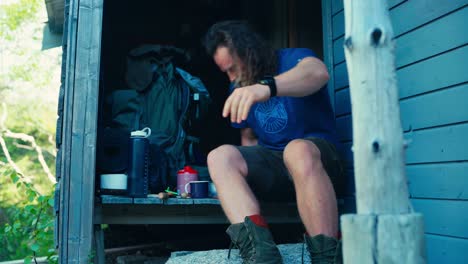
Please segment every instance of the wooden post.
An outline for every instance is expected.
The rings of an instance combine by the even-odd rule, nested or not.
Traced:
[[[102,23],[103,0],[69,0],[69,10],[67,35],[66,76],[64,86],[64,105],[62,134],[59,159],[61,178],[59,182],[60,198],[60,209],[58,225],[60,239],[59,248],[59,263],[89,263],[93,258],[93,240],[95,168],[96,139],[97,129],[97,110],[99,94],[99,79]]]
[[[404,151],[399,106],[399,100],[395,72],[393,33],[386,0],[344,0],[345,20],[345,36],[344,45],[349,78],[353,120],[353,144],[356,193],[357,215],[342,216],[344,263],[425,263],[424,233],[422,215],[413,213],[410,203],[404,164]]]

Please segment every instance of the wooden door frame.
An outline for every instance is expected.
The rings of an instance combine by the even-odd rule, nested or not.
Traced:
[[[332,0],[321,0],[322,11],[323,43],[323,53],[324,63],[326,64],[329,74],[329,80],[327,86],[333,110],[335,110],[335,101],[334,68],[333,48],[333,44],[332,27],[333,27],[332,20]]]
[[[104,0],[71,0],[65,8],[69,8],[67,20],[66,51],[64,92],[63,99],[64,106],[62,120],[63,124],[58,132],[63,136],[57,157],[58,191],[60,195],[57,220],[59,255],[59,263],[89,263],[93,255],[94,221],[95,166],[98,106],[99,94],[99,81],[103,4]],[[334,85],[332,27],[331,0],[322,0],[323,41],[324,61],[331,77],[327,88],[334,108]]]
[[[57,220],[59,257],[59,263],[89,263],[93,256],[93,228],[95,177],[95,165],[98,103],[99,97],[99,82],[101,43],[102,21],[103,0],[70,0],[66,6],[68,15],[66,19],[66,40],[64,69],[65,79],[63,86],[63,108],[61,129],[56,132],[61,134],[62,139],[58,149],[60,153],[57,157],[58,193],[60,193]]]

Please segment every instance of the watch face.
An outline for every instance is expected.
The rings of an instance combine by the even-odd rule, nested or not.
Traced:
[[[276,96],[277,91],[275,81],[272,77],[266,77],[266,78],[259,81],[258,83],[263,85],[267,85],[270,89],[270,97],[272,97]]]

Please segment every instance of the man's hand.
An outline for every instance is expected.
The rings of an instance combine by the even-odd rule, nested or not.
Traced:
[[[254,84],[254,85],[236,88],[231,94],[226,101],[224,106],[222,116],[226,117],[230,115],[231,119],[231,122],[235,122],[240,123],[247,119],[251,106],[255,103],[265,101],[270,98],[270,90],[268,86],[259,84]]]

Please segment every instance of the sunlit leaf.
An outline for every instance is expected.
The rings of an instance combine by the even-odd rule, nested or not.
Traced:
[[[14,172],[10,174],[10,177],[13,182],[13,183],[17,183],[19,179],[19,178],[16,172]]]
[[[30,246],[31,250],[35,251],[36,253],[39,249],[39,245],[35,243]]]

